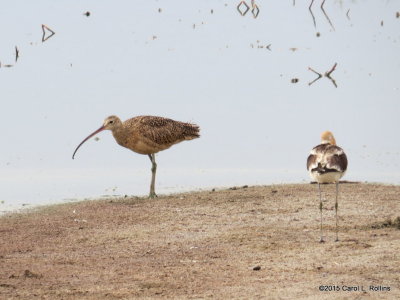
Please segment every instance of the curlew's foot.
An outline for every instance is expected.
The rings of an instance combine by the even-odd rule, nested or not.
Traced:
[[[322,237],[320,240],[320,243],[325,243],[324,239]]]
[[[149,198],[153,198],[158,197],[156,193],[155,192],[150,192],[149,197]]]
[[[336,238],[335,242],[339,242],[339,240],[340,239]]]

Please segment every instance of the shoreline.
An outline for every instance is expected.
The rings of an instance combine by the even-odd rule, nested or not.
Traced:
[[[5,215],[12,214],[24,213],[46,207],[56,205],[60,205],[88,201],[100,201],[110,199],[133,198],[139,198],[148,199],[147,194],[139,195],[123,195],[119,194],[109,195],[105,194],[103,195],[80,198],[67,198],[59,200],[49,201],[51,203],[35,204],[30,204],[28,203],[20,205],[20,207],[10,207],[5,210],[1,210],[2,206],[5,202],[0,203],[0,218]],[[227,185],[228,186],[210,187],[204,187],[191,189],[191,188],[180,190],[179,191],[165,192],[159,195],[161,197],[202,192],[213,191],[219,191],[228,190],[234,188],[240,188],[244,185],[235,185],[231,186]],[[364,181],[342,180],[341,179],[340,184],[368,184],[388,186],[400,186],[400,183],[391,183],[371,181]],[[280,185],[300,185],[307,184],[314,185],[318,183],[314,181],[310,181],[308,182],[300,182],[278,183],[250,185],[245,184],[244,186],[258,187]],[[328,184],[320,184],[324,186]]]

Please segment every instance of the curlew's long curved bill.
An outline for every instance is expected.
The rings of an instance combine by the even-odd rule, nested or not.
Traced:
[[[73,154],[72,159],[74,159],[74,157],[77,151],[81,146],[82,144],[95,135],[100,132],[104,130],[105,128],[106,127],[102,126],[101,127],[87,137],[78,145]]]

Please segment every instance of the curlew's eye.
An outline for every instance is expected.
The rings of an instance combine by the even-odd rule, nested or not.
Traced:
[[[115,121],[111,120],[110,119],[109,124],[113,124],[114,122]]]

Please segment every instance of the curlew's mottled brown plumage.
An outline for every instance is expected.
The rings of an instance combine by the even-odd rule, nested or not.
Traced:
[[[186,140],[191,140],[200,137],[199,132],[199,126],[194,124],[181,122],[162,117],[152,116],[138,116],[127,120],[123,122],[116,116],[109,116],[104,121],[102,126],[82,141],[74,151],[72,158],[74,158],[75,154],[82,144],[90,138],[103,130],[111,130],[114,137],[118,144],[135,152],[141,154],[148,155],[152,163],[152,179],[150,189],[150,197],[156,196],[155,191],[155,176],[157,166],[155,160],[155,153],[169,148],[173,145]]]
[[[320,200],[320,205],[319,205],[321,217],[321,237],[320,241],[323,242],[322,227],[322,201],[320,183],[336,183],[336,188],[335,215],[336,217],[336,241],[338,241],[338,218],[337,214],[338,210],[338,204],[339,182],[340,178],[343,177],[347,169],[348,162],[347,157],[342,148],[341,148],[336,145],[336,141],[333,135],[330,131],[326,131],[321,134],[321,143],[312,149],[307,159],[307,169],[312,179],[316,181],[318,185],[319,196]]]
[[[167,118],[151,116],[140,116],[129,119],[122,123],[117,116],[110,116],[104,121],[113,122],[113,128],[110,128],[114,137],[118,144],[140,154],[153,154],[169,148],[173,145],[185,140],[190,140],[199,137],[199,127],[193,124],[176,121]]]

